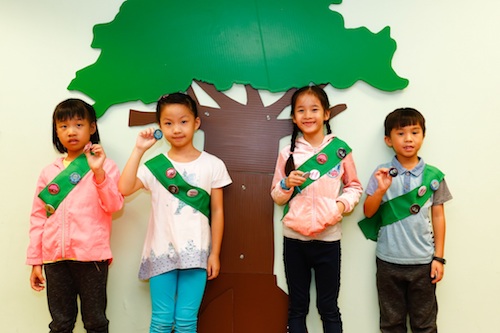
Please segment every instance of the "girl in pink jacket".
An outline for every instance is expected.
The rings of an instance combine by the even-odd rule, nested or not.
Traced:
[[[307,333],[306,318],[309,309],[311,272],[314,268],[317,293],[317,307],[323,323],[324,333],[342,333],[342,324],[337,301],[340,284],[340,252],[341,222],[343,214],[353,210],[362,193],[362,187],[358,179],[350,147],[344,142],[331,134],[329,122],[331,113],[328,98],[323,89],[317,86],[306,86],[296,91],[292,97],[291,114],[294,128],[290,145],[284,148],[279,155],[272,184],[271,196],[276,204],[285,206],[283,219],[284,249],[284,262],[289,295],[289,307],[288,324],[290,333]],[[325,136],[324,129],[325,124],[328,132]],[[298,137],[300,131],[302,136]]]
[[[123,204],[123,198],[117,188],[120,173],[114,162],[106,158],[103,148],[99,144],[96,114],[92,106],[78,99],[68,99],[56,106],[53,116],[53,143],[57,150],[65,155],[43,169],[38,179],[30,222],[30,242],[27,252],[27,264],[32,266],[30,281],[32,288],[37,291],[43,290],[46,284],[49,309],[52,317],[50,332],[72,332],[78,313],[77,296],[80,297],[82,318],[86,332],[108,332],[108,321],[106,317],[106,287],[109,264],[112,258],[110,247],[110,236],[112,221],[112,213],[120,210]],[[42,273],[42,266],[45,271],[45,279]]]

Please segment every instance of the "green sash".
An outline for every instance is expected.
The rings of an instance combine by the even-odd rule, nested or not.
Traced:
[[[352,150],[347,143],[336,137],[332,141],[319,152],[310,158],[296,169],[305,172],[313,170],[317,170],[320,175],[316,180],[320,178],[341,162],[343,158],[349,154]],[[289,201],[291,200],[306,187],[315,181],[309,177],[308,177],[303,184],[294,188],[294,191]],[[321,163],[318,160],[320,155],[324,155],[328,158],[325,162]],[[288,203],[285,205],[283,217],[288,213],[289,207]]]
[[[90,170],[85,154],[81,154],[75,159],[61,172],[39,193],[38,197],[44,201],[46,205],[47,217],[53,214],[60,204],[79,182]]]
[[[433,189],[431,183],[437,181],[440,183],[444,178],[444,174],[438,169],[430,165],[426,165],[423,172],[422,181],[422,185],[417,187],[411,191],[407,193],[392,199],[381,204],[377,212],[370,218],[366,218],[357,223],[359,226],[366,238],[375,241],[377,240],[379,231],[382,226],[386,226],[409,217],[412,213],[410,208],[418,205],[419,208],[423,206],[437,188]],[[425,188],[425,193],[419,195],[419,191],[423,191]]]
[[[166,189],[180,200],[192,207],[196,209],[209,218],[210,218],[210,195],[203,189],[189,184],[184,179],[174,168],[171,162],[164,154],[160,154],[145,163],[145,165],[153,174],[157,179]]]

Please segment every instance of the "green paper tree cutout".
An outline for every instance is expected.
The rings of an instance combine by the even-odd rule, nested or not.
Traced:
[[[346,29],[342,15],[329,9],[329,5],[342,2],[329,0],[264,0],[242,1],[226,0],[210,1],[194,0],[187,2],[168,0],[128,0],[123,3],[114,21],[95,26],[92,47],[102,51],[95,63],[77,72],[68,89],[82,92],[95,101],[94,107],[100,117],[111,105],[139,100],[147,104],[156,101],[162,94],[187,90],[194,79],[212,84],[220,91],[228,90],[234,84],[247,84],[258,90],[282,92],[314,82],[318,84],[329,84],[338,89],[348,88],[360,80],[380,90],[391,91],[402,89],[408,85],[408,80],[398,76],[390,65],[397,44],[390,36],[390,28],[386,27],[376,34],[363,27]]]

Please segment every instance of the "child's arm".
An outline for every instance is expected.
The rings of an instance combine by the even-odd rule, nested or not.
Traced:
[[[446,226],[444,210],[444,204],[439,204],[431,207],[432,222],[434,235],[435,251],[434,256],[442,258],[444,257],[444,249]],[[431,264],[431,273],[432,283],[436,283],[440,281],[443,277],[444,273],[444,264],[438,261],[433,260]]]
[[[377,179],[378,187],[372,195],[367,195],[364,204],[364,212],[365,216],[369,218],[373,216],[378,210],[381,204],[384,195],[392,183],[392,176],[389,175],[389,168],[381,168],[375,172],[373,176]]]
[[[45,288],[44,286],[45,280],[42,273],[42,265],[33,265],[31,274],[30,279],[30,283],[33,290],[37,291],[41,291]]]
[[[297,185],[295,184],[291,184],[288,178],[285,173],[285,166],[288,156],[282,151],[280,153],[276,164],[275,171],[272,182],[271,192],[271,196],[273,200],[276,204],[281,206],[286,204],[290,199],[294,191],[292,187]],[[295,182],[299,176],[295,176],[292,171],[292,178],[295,178]]]
[[[86,155],[88,164],[94,175],[93,180],[96,186],[100,200],[101,205],[104,210],[110,213],[115,212],[121,209],[123,205],[123,196],[118,190],[117,186],[119,178],[119,170],[114,162],[106,158],[106,155],[102,146],[98,144],[93,144],[90,148],[83,151]]]
[[[207,269],[208,280],[215,279],[219,275],[220,269],[220,253],[222,242],[224,226],[223,199],[223,188],[213,188],[211,191],[211,238],[211,251],[208,258]]]
[[[363,189],[358,177],[354,161],[352,154],[348,154],[342,161],[342,166],[344,171],[342,177],[343,186],[342,188],[342,192],[336,199],[337,208],[340,215],[351,212],[358,203],[361,196],[363,192]]]
[[[156,141],[153,127],[140,132],[136,141],[136,144],[126,165],[119,179],[118,188],[121,194],[125,196],[131,195],[144,186],[141,180],[137,177],[137,173],[141,159],[147,149],[149,149]]]

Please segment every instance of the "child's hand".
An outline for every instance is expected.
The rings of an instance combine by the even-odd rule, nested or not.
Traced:
[[[285,185],[289,188],[302,185],[307,179],[308,176],[309,175],[299,170],[295,170],[291,172],[285,180]]]
[[[207,266],[207,272],[208,280],[212,280],[216,278],[219,274],[220,270],[220,261],[219,256],[212,254],[209,255]]]
[[[378,189],[385,193],[390,186],[391,186],[393,178],[394,177],[389,174],[389,168],[381,168],[375,172],[374,177],[377,179],[378,183]]]
[[[155,128],[149,128],[139,132],[136,142],[136,148],[140,149],[140,150],[144,151],[148,149],[155,144],[157,140],[154,135]]]
[[[435,284],[442,280],[442,279],[444,275],[444,264],[435,260],[433,260],[431,264],[431,269],[430,276],[432,280],[431,282],[434,284]]]
[[[90,144],[84,148],[84,152],[87,158],[87,161],[91,170],[93,171],[97,185],[103,182],[105,178],[105,173],[103,167],[106,156],[104,150],[101,145],[97,144]]]
[[[30,279],[31,288],[36,291],[40,291],[44,289],[45,288],[43,284],[45,283],[45,280],[42,273],[42,265],[34,265],[32,268]]]

